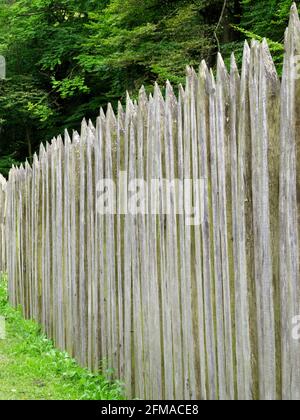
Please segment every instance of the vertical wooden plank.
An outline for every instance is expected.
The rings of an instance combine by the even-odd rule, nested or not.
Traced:
[[[94,367],[100,368],[101,353],[102,349],[101,342],[101,332],[100,328],[101,322],[101,313],[100,290],[101,273],[100,270],[101,259],[100,257],[103,253],[103,248],[100,239],[100,233],[101,215],[99,214],[98,203],[98,189],[101,178],[100,170],[101,164],[100,159],[101,155],[100,144],[100,126],[101,122],[99,116],[96,123],[94,153],[94,160],[95,170],[94,174],[95,178],[95,190],[94,195],[95,205],[95,217],[94,250],[95,254],[94,267],[94,279],[93,290],[94,304],[93,308],[94,318]]]
[[[32,191],[32,171],[28,161],[26,161],[23,176],[24,189],[23,204],[24,223],[23,224],[23,240],[22,254],[25,262],[22,266],[22,269],[26,293],[24,310],[25,308],[25,317],[28,319],[34,319],[34,295],[33,272],[32,268],[33,262],[32,256],[33,252],[33,242],[31,238],[32,230],[32,201],[31,197]]]
[[[19,304],[24,308],[23,311],[25,311],[25,294],[24,279],[22,267],[23,261],[23,256],[21,251],[22,249],[24,240],[23,235],[23,190],[23,185],[22,185],[24,169],[22,164],[18,173],[18,178],[17,201],[17,207],[18,205],[16,217],[18,231],[17,232],[18,238],[17,259],[16,276],[19,280],[20,287]]]
[[[211,72],[209,81],[210,83],[210,97],[209,101],[210,111],[210,148],[211,170],[212,218],[213,243],[214,265],[215,294],[216,322],[217,344],[218,378],[219,399],[224,400],[226,397],[225,352],[224,317],[223,285],[221,259],[220,226],[219,203],[219,188],[218,167],[218,155],[221,151],[217,149],[217,134],[216,95],[216,87],[213,73]]]
[[[149,207],[148,198],[147,195],[142,203],[141,201],[141,206],[145,205],[145,212],[142,211],[138,216],[138,229],[137,234],[140,245],[138,251],[139,255],[138,255],[140,266],[140,282],[139,286],[140,290],[140,300],[139,304],[140,308],[140,315],[142,319],[142,344],[142,373],[141,377],[143,389],[142,391],[141,398],[145,398],[150,389],[149,366],[149,336],[148,313],[149,302],[148,301],[148,292],[147,285],[148,281],[147,252],[147,247],[146,238],[147,232],[146,228],[147,224],[146,219],[148,217]],[[148,139],[147,134],[148,100],[144,87],[142,87],[139,93],[139,104],[137,112],[137,178],[143,182],[146,178],[147,146]]]
[[[269,165],[273,170],[273,198],[275,202],[272,210],[276,216],[276,198],[276,171],[275,163],[270,151],[274,151],[278,137],[278,123],[276,128],[278,109],[276,102],[279,93],[278,76],[264,40],[256,55],[255,44],[251,50],[256,57],[253,61],[253,69],[251,69],[250,86],[250,100],[253,112],[252,135],[252,185],[253,207],[254,239],[254,246],[256,257],[254,262],[255,270],[257,314],[258,346],[259,374],[259,399],[276,400],[276,370],[275,337],[274,295],[273,280],[277,274],[273,270],[272,248],[271,240],[270,205],[270,196]],[[257,90],[259,82],[259,97]],[[269,118],[274,113],[273,119]],[[276,217],[274,222],[276,227]]]
[[[239,111],[240,103],[239,105],[240,93],[240,78],[234,54],[231,57],[230,82],[230,116],[231,114],[230,123],[230,160],[231,182],[232,229],[233,264],[233,271],[232,291],[231,293],[233,306],[232,311],[233,320],[235,313],[235,284],[237,283],[239,274],[239,251],[238,228],[238,213],[237,209],[238,195],[238,139]],[[235,350],[234,354],[235,370],[235,378],[236,376],[236,363],[238,355],[237,352],[240,351],[240,338],[237,337],[238,331],[237,325],[236,324],[233,333],[235,340]],[[235,389],[235,398],[237,395],[237,389]]]
[[[72,135],[72,144],[70,150],[70,203],[71,243],[70,251],[71,253],[70,257],[71,261],[71,298],[72,306],[71,310],[72,318],[72,328],[71,332],[73,335],[73,340],[72,344],[73,348],[73,356],[80,360],[81,347],[80,336],[80,320],[79,291],[79,262],[80,264],[79,254],[80,216],[80,167],[80,137],[78,133],[74,131]]]
[[[52,156],[51,158],[52,151],[49,143],[46,143],[46,177],[45,181],[46,197],[46,220],[45,224],[46,234],[46,247],[45,245],[46,261],[45,265],[47,284],[46,282],[48,301],[48,308],[46,330],[48,336],[53,338],[53,287],[52,266],[52,208],[51,206],[53,203],[51,195],[52,193],[52,180],[51,176],[52,166]]]
[[[200,176],[203,181],[202,195],[201,200],[203,201],[202,208],[203,213],[202,218],[201,232],[202,238],[203,272],[204,302],[205,318],[205,333],[207,364],[207,398],[215,401],[217,397],[217,372],[216,349],[216,341],[214,323],[213,294],[213,284],[212,261],[213,257],[211,254],[211,218],[210,179],[209,156],[210,149],[209,140],[209,80],[210,76],[206,64],[202,61],[200,68],[198,92],[197,97],[199,121],[199,140],[200,146],[199,148]]]
[[[21,221],[20,228],[21,237],[20,252],[20,270],[22,278],[23,287],[24,295],[24,310],[23,314],[26,319],[30,319],[30,313],[29,302],[31,295],[31,285],[28,281],[28,277],[31,273],[30,269],[25,270],[28,260],[28,254],[25,248],[25,244],[29,243],[27,240],[29,229],[28,222],[29,224],[29,217],[28,213],[29,211],[27,203],[28,197],[28,193],[29,185],[28,185],[26,173],[30,174],[26,162],[21,169],[20,177],[20,181],[22,194],[20,202]]]
[[[144,385],[142,372],[143,370],[143,359],[142,314],[141,302],[140,271],[139,251],[138,232],[138,218],[139,216],[131,205],[136,205],[133,200],[137,192],[135,189],[135,182],[137,174],[137,115],[136,111],[137,107],[135,104],[135,109],[132,118],[130,126],[129,168],[128,180],[129,184],[128,191],[132,194],[130,198],[128,211],[130,220],[132,233],[131,242],[132,272],[132,307],[133,335],[134,375],[134,395],[144,395]]]
[[[185,265],[185,236],[184,191],[183,189],[182,195],[179,199],[179,211],[178,221],[179,243],[180,278],[180,294],[181,300],[180,304],[182,316],[182,349],[183,371],[183,394],[181,398],[187,398],[188,374],[188,341],[187,337],[188,331],[187,327],[186,310],[187,303],[186,302],[185,279],[186,274]],[[185,172],[184,167],[184,104],[186,100],[185,96],[185,92],[181,84],[179,88],[178,107],[178,162],[177,161],[178,169],[178,180],[184,185]]]
[[[28,211],[30,212],[30,229],[28,241],[30,252],[29,257],[31,265],[30,272],[31,270],[31,279],[30,279],[32,291],[33,296],[32,297],[30,306],[32,311],[31,319],[37,319],[38,315],[37,309],[38,291],[37,265],[38,241],[38,228],[37,230],[38,215],[36,209],[36,205],[39,187],[37,177],[38,179],[38,172],[37,168],[36,163],[39,164],[36,160],[36,154],[32,167],[32,181],[29,193]],[[29,162],[28,165],[30,167]]]
[[[0,252],[0,273],[4,273],[7,268],[6,253],[6,237],[5,233],[6,217],[7,195],[6,186],[6,182],[5,178],[1,175],[0,176],[0,247],[1,245]]]
[[[24,292],[21,271],[21,258],[20,254],[21,240],[21,210],[20,212],[21,204],[21,190],[19,186],[20,182],[21,172],[22,165],[18,171],[16,168],[15,177],[15,216],[14,214],[16,241],[15,259],[14,268],[14,273],[18,287],[18,291],[16,303],[18,305],[24,304],[24,296],[23,298]]]
[[[49,300],[50,298],[48,294],[48,282],[49,280],[47,274],[47,262],[46,245],[47,241],[46,220],[46,204],[46,170],[47,160],[45,147],[41,143],[39,153],[39,159],[41,171],[41,208],[40,212],[41,218],[41,231],[42,229],[41,238],[41,323],[43,327],[44,332],[47,333],[47,327],[46,329],[48,315],[49,311]]]
[[[157,179],[158,183],[157,200],[158,198],[157,207],[158,212],[157,223],[158,245],[157,251],[158,257],[158,272],[159,290],[161,302],[161,332],[163,339],[163,391],[162,398],[171,400],[174,399],[173,380],[173,363],[172,340],[171,313],[171,307],[169,295],[169,286],[166,256],[166,226],[169,215],[165,214],[166,210],[166,201],[168,198],[165,193],[165,178],[164,174],[166,170],[166,158],[164,150],[165,146],[165,117],[166,113],[165,104],[159,86],[155,86],[154,98],[156,110],[155,143],[155,161],[157,162],[155,179]]]
[[[231,223],[229,223],[228,212],[230,210],[228,192],[230,192],[230,177],[227,177],[227,171],[228,167],[227,163],[228,157],[229,130],[228,123],[229,116],[228,112],[229,94],[229,77],[221,55],[218,55],[217,72],[216,94],[217,140],[216,138],[217,153],[218,178],[219,214],[220,240],[223,296],[224,320],[224,340],[225,362],[225,392],[224,396],[226,400],[234,400],[234,386],[233,353],[232,323],[231,312],[231,293],[230,270],[231,250],[230,252]]]
[[[16,296],[16,305],[20,305],[21,303],[21,295],[22,291],[21,289],[20,282],[21,280],[19,275],[18,277],[19,256],[18,252],[19,250],[20,236],[19,221],[17,217],[19,210],[19,190],[17,190],[18,176],[17,170],[15,168],[14,185],[14,215],[13,217],[15,233],[15,251],[13,268],[14,272],[13,272],[17,288],[18,288],[18,292]]]
[[[7,187],[6,185],[7,197],[7,202],[6,225],[6,241],[9,235],[13,236],[11,242],[7,242],[7,270],[10,287],[10,293],[9,300],[11,304],[15,307],[16,306],[17,292],[17,288],[16,281],[14,273],[14,267],[16,247],[16,231],[14,223],[14,218],[16,206],[15,205],[15,170],[14,165],[9,173]]]
[[[93,214],[93,218],[91,218],[91,222],[90,229],[93,229],[91,236],[93,242],[91,246],[93,254],[91,263],[92,277],[91,293],[92,295],[92,318],[91,333],[92,337],[91,341],[92,353],[92,358],[91,362],[94,370],[98,371],[100,367],[99,354],[100,345],[99,322],[99,287],[98,264],[99,259],[98,248],[98,234],[97,230],[98,226],[97,199],[97,186],[99,181],[98,176],[98,133],[98,127],[94,128],[92,125],[90,134],[92,142],[91,166],[92,170],[92,200],[90,204]]]
[[[26,251],[27,243],[27,237],[29,228],[27,224],[28,222],[28,209],[27,205],[28,193],[28,185],[26,181],[26,172],[28,169],[26,171],[26,167],[22,166],[21,168],[20,177],[21,192],[20,197],[20,214],[21,218],[20,227],[20,236],[21,238],[19,251],[20,257],[20,275],[22,279],[23,293],[23,313],[26,318],[29,319],[30,315],[28,304],[31,294],[30,285],[27,280],[27,276],[30,271],[26,271],[26,267],[27,263],[28,255]]]
[[[91,185],[90,188],[91,196],[89,197],[90,219],[90,249],[91,257],[90,261],[91,279],[90,293],[92,297],[91,302],[91,315],[90,320],[91,324],[90,329],[91,329],[90,333],[92,338],[91,343],[91,365],[94,370],[98,371],[99,367],[98,342],[98,307],[99,303],[98,290],[98,281],[97,272],[95,269],[96,260],[98,256],[96,252],[95,242],[96,236],[95,232],[96,222],[96,197],[96,193],[97,189],[95,164],[96,156],[95,158],[96,136],[96,129],[90,121],[89,126],[90,129],[89,134],[89,139],[91,150],[88,163],[89,167],[89,177]]]
[[[279,135],[280,108],[279,104],[280,90],[279,79],[266,40],[264,40],[261,47],[260,77],[261,93],[260,97],[261,137],[263,139],[262,150],[263,159],[262,172],[263,183],[261,183],[262,193],[262,240],[263,267],[264,289],[264,309],[266,314],[264,320],[265,326],[264,330],[269,332],[265,336],[265,348],[266,358],[265,367],[266,372],[265,377],[265,399],[270,400],[275,400],[277,395],[276,383],[277,379],[276,357],[275,308],[276,302],[280,303],[275,295],[278,289],[278,217],[279,199],[278,195],[279,179]]]
[[[19,191],[17,191],[18,176],[17,169],[15,169],[14,178],[14,209],[13,222],[13,226],[15,230],[15,252],[13,264],[13,273],[16,285],[18,289],[18,291],[16,295],[16,305],[19,305],[21,302],[21,294],[20,277],[17,277],[18,273],[19,258],[18,251],[20,237],[19,230],[19,226],[17,223],[17,217],[19,210]]]
[[[117,275],[118,283],[117,287],[118,291],[117,295],[118,317],[118,335],[119,367],[118,372],[119,378],[124,378],[124,262],[123,258],[124,248],[124,219],[122,198],[122,193],[124,193],[124,188],[118,181],[117,186],[117,200],[116,235],[116,253]],[[117,154],[116,158],[117,162],[116,164],[117,168],[117,177],[121,177],[121,172],[124,168],[124,134],[125,114],[122,106],[119,102],[118,106],[117,129]]]
[[[17,247],[17,251],[16,278],[18,278],[20,290],[19,299],[18,303],[24,307],[25,303],[25,294],[23,278],[23,273],[21,268],[22,266],[22,259],[21,250],[23,242],[22,229],[23,222],[22,201],[22,185],[21,183],[23,171],[23,167],[22,164],[18,173],[18,177],[17,182],[18,180],[17,199],[17,211],[16,215],[17,227],[17,236],[18,234],[17,242],[18,246]]]
[[[64,138],[64,164],[62,176],[63,178],[63,192],[64,190],[63,199],[63,239],[64,237],[63,245],[63,267],[64,289],[64,306],[65,328],[65,337],[66,349],[71,355],[73,352],[73,347],[72,343],[73,339],[72,322],[73,324],[72,309],[72,293],[71,284],[72,280],[71,265],[71,243],[72,245],[71,236],[71,223],[70,219],[71,209],[71,197],[70,192],[73,173],[71,173],[70,168],[71,164],[70,159],[71,140],[68,131],[65,129]]]
[[[6,269],[6,256],[5,251],[6,247],[5,228],[5,219],[6,197],[6,182],[5,178],[1,175],[0,176],[0,247],[1,245],[0,252],[0,273],[4,273]]]
[[[186,90],[184,95],[183,108],[183,164],[184,168],[183,172],[184,178],[184,233],[185,251],[184,255],[185,263],[185,272],[182,281],[182,310],[184,314],[185,326],[183,333],[183,337],[187,354],[185,369],[185,399],[196,399],[195,354],[195,338],[193,332],[192,296],[192,261],[191,234],[192,230],[189,222],[190,214],[190,203],[192,203],[192,196],[193,192],[189,182],[192,178],[192,167],[191,163],[192,159],[191,152],[192,152],[191,143],[191,98],[192,94],[190,85],[187,76]],[[190,68],[187,68],[187,74],[190,74]]]
[[[192,189],[193,199],[192,203],[194,212],[191,216],[193,220],[191,229],[192,263],[192,290],[196,290],[192,294],[192,315],[195,340],[195,372],[197,380],[195,397],[206,400],[206,365],[205,342],[204,314],[202,256],[201,251],[201,208],[200,197],[202,185],[199,175],[200,170],[199,165],[199,134],[198,127],[199,123],[197,119],[197,101],[198,80],[194,69],[190,69],[188,76],[188,80],[190,85],[190,102],[191,124],[191,157]]]
[[[40,325],[42,321],[42,309],[41,305],[42,297],[42,239],[43,235],[42,226],[42,191],[41,166],[37,154],[34,153],[32,169],[33,174],[32,183],[32,190],[34,193],[32,196],[32,227],[31,240],[34,244],[32,257],[33,261],[32,271],[33,270],[32,276],[35,296],[34,298],[35,306],[34,318]]]
[[[236,325],[237,369],[238,398],[244,400],[252,399],[253,393],[253,385],[251,367],[251,352],[250,335],[249,312],[249,293],[250,289],[249,282],[252,277],[251,266],[252,265],[250,243],[247,249],[248,239],[252,237],[251,230],[251,212],[250,214],[251,197],[249,197],[249,171],[248,166],[250,162],[249,155],[249,104],[248,87],[250,55],[250,48],[246,42],[244,48],[240,93],[240,100],[238,136],[238,200],[236,204],[237,208],[237,228],[238,254],[238,276],[235,280]]]
[[[124,346],[124,375],[126,386],[126,392],[128,396],[132,395],[132,360],[133,356],[132,341],[132,271],[131,262],[132,258],[131,255],[132,249],[131,245],[132,235],[132,230],[131,215],[127,214],[125,215],[124,230],[124,333],[125,337]],[[125,135],[124,139],[125,143],[124,148],[124,155],[125,159],[124,166],[124,171],[128,173],[125,177],[126,181],[126,191],[128,194],[129,164],[130,142],[130,129],[134,111],[133,104],[128,94],[127,95],[125,125]]]
[[[22,164],[20,168],[16,173],[16,184],[19,186],[16,186],[16,212],[15,219],[17,223],[17,230],[16,234],[17,238],[16,261],[15,267],[16,271],[16,278],[19,283],[19,290],[20,288],[18,299],[18,305],[24,305],[24,295],[23,278],[21,270],[21,259],[20,250],[22,243],[22,230],[21,232],[22,214],[21,210],[22,206],[22,198],[20,184],[21,178]]]
[[[297,130],[299,126],[299,100],[300,84],[297,72],[297,65],[300,52],[300,25],[296,4],[294,3],[291,10],[290,23],[285,35],[285,52],[281,92],[281,113],[280,176],[280,271],[281,297],[281,331],[282,373],[282,399],[287,400],[300,400],[300,374],[299,341],[293,337],[293,321],[299,314],[299,209],[299,193],[300,179],[298,167],[299,154],[299,135]]]
[[[13,271],[12,266],[12,261],[14,253],[13,244],[15,240],[15,233],[12,240],[10,244],[7,242],[8,234],[13,232],[12,223],[13,214],[14,210],[12,190],[13,168],[9,171],[8,182],[6,186],[6,197],[5,230],[5,236],[7,264],[7,272],[9,280],[9,301],[14,307],[15,303],[15,298],[16,294],[15,285],[15,280],[12,274]]]
[[[14,211],[13,190],[13,179],[14,167],[9,171],[8,179],[8,183],[6,186],[6,214],[5,237],[5,242],[8,237],[9,233],[12,233],[13,231],[12,223]],[[13,274],[12,262],[13,260],[15,246],[14,248],[14,244],[16,235],[14,233],[11,243],[6,242],[7,264],[7,270],[9,281],[8,280],[9,286],[9,299],[10,303],[14,306],[16,297],[15,280]]]
[[[87,256],[86,243],[87,237],[85,216],[86,214],[86,202],[87,198],[86,185],[86,154],[87,132],[88,127],[86,122],[84,119],[81,126],[80,141],[80,185],[79,214],[79,238],[80,242],[79,247],[79,303],[80,325],[80,331],[81,347],[80,360],[83,365],[87,365],[87,280]]]
[[[94,130],[94,128],[90,120],[89,122],[86,150],[87,156],[87,170],[86,177],[87,199],[86,217],[87,233],[87,274],[87,315],[87,328],[88,366],[92,371],[93,367],[93,297],[93,288],[94,278],[93,274],[94,256],[94,207],[93,208],[94,198],[93,196],[94,192],[93,163]]]
[[[14,210],[14,217],[13,217],[15,232],[15,238],[16,236],[15,242],[16,248],[15,246],[14,265],[13,267],[14,271],[14,276],[18,291],[16,295],[16,305],[20,305],[21,303],[21,294],[23,291],[21,288],[21,279],[19,275],[18,268],[19,270],[19,260],[20,260],[19,256],[20,236],[20,232],[19,223],[17,225],[17,220],[20,221],[17,218],[19,213],[19,190],[17,190],[17,185],[19,182],[19,175],[17,169],[15,169],[14,184],[14,205],[15,203]]]
[[[146,232],[145,236],[146,248],[146,261],[145,261],[147,276],[147,280],[144,285],[144,293],[143,300],[145,304],[144,309],[144,315],[146,322],[145,339],[145,343],[147,350],[145,353],[145,359],[147,363],[145,367],[146,374],[150,378],[152,377],[153,363],[152,359],[153,357],[153,350],[151,344],[151,336],[153,329],[150,306],[154,271],[154,267],[149,265],[152,250],[151,246],[152,242],[152,234],[151,227],[152,229],[153,218],[151,209],[152,205],[151,194],[149,191],[149,183],[151,182],[152,170],[151,166],[153,153],[152,149],[153,107],[154,107],[152,94],[149,95],[148,105],[147,120],[145,129],[146,133],[145,152],[145,168],[146,180],[148,187],[147,206],[148,212],[145,218],[145,226]],[[152,381],[149,380],[145,387],[145,399],[152,399]]]
[[[114,368],[117,366],[116,357],[117,348],[116,301],[116,284],[115,251],[115,234],[114,230],[115,208],[112,215],[110,210],[105,216],[106,227],[105,232],[106,237],[105,241],[106,247],[106,266],[107,288],[107,317],[108,339],[108,368]],[[106,132],[105,155],[105,179],[113,180],[113,162],[112,155],[115,144],[116,119],[111,104],[108,107],[106,118]],[[114,201],[114,206],[116,201],[116,196],[111,197]],[[110,195],[116,191],[109,191]]]
[[[261,179],[258,173],[259,168],[258,153],[260,141],[259,134],[259,102],[260,98],[259,91],[259,63],[260,47],[258,41],[252,41],[251,46],[249,85],[250,113],[251,113],[251,148],[252,192],[253,214],[253,238],[254,248],[253,252],[254,258],[254,274],[255,298],[250,309],[252,313],[252,319],[257,321],[252,323],[251,330],[252,347],[254,351],[253,375],[254,387],[254,398],[258,398],[260,391],[260,371],[263,376],[264,357],[263,346],[263,332],[262,311],[261,302],[263,298],[261,287],[262,279],[259,272],[260,248],[258,239],[259,227],[259,219],[256,212],[259,207],[259,194]]]
[[[50,152],[51,169],[50,174],[51,190],[49,199],[51,204],[50,224],[51,228],[51,240],[50,244],[51,260],[50,266],[51,268],[50,272],[51,284],[52,306],[52,322],[51,329],[52,331],[51,336],[56,344],[58,343],[57,324],[58,326],[57,311],[57,246],[56,223],[56,211],[57,201],[56,197],[57,193],[56,174],[55,170],[56,166],[57,156],[57,152],[56,139],[53,139],[50,146],[51,154]]]
[[[17,277],[18,271],[17,273],[19,262],[18,248],[19,244],[19,227],[16,222],[17,221],[17,217],[19,210],[19,191],[17,192],[18,175],[17,170],[15,167],[14,180],[14,189],[13,187],[14,193],[14,210],[13,221],[12,223],[14,227],[15,231],[15,253],[13,263],[13,273],[16,285],[18,290],[16,296],[16,305],[20,305],[20,299],[21,291],[20,282],[20,277]]]
[[[174,398],[178,399],[182,398],[184,393],[183,380],[182,351],[181,316],[180,303],[179,264],[178,253],[178,240],[177,217],[178,204],[177,200],[179,192],[173,187],[170,187],[170,196],[166,198],[170,200],[170,213],[167,218],[166,228],[167,242],[167,266],[169,270],[168,277],[170,283],[168,287],[170,297],[172,329],[173,351],[173,366]],[[165,116],[166,120],[165,125],[165,149],[166,177],[167,181],[172,182],[176,180],[176,167],[177,149],[176,145],[177,139],[177,120],[178,104],[171,85],[167,81],[166,90],[166,112]]]
[[[63,182],[62,178],[63,172],[63,144],[61,136],[58,136],[56,145],[57,155],[57,159],[55,168],[56,182],[56,213],[55,215],[56,225],[56,287],[57,323],[58,345],[61,349],[65,349],[65,325],[64,314],[65,284],[65,280],[63,266],[63,251],[64,247],[63,238],[64,215],[63,210]]]
[[[272,264],[272,271],[273,277],[271,280],[274,293],[273,300],[269,297],[271,309],[274,315],[270,314],[270,316],[274,316],[274,333],[275,346],[273,351],[269,344],[269,351],[271,355],[274,351],[275,361],[273,365],[273,370],[275,363],[274,384],[270,383],[269,387],[275,386],[273,398],[282,400],[281,387],[281,341],[280,328],[281,324],[280,307],[280,290],[279,267],[279,210],[280,162],[280,100],[281,90],[280,81],[272,58],[268,47],[264,41],[263,51],[264,55],[266,79],[267,84],[266,99],[266,108],[268,136],[267,156],[269,164],[268,166],[269,198],[270,232],[270,244]]]
[[[104,252],[105,251],[103,245],[105,242],[105,217],[98,212],[97,223],[97,241],[99,261],[98,265],[99,281],[100,313],[99,311],[100,319],[100,324],[101,346],[100,358],[104,364],[104,368],[107,362],[108,352],[107,339],[108,341],[107,321],[106,323],[107,311],[106,282]],[[101,108],[100,115],[97,121],[97,149],[96,154],[97,174],[97,178],[99,181],[105,178],[104,172],[105,154],[105,141],[106,119],[105,114]],[[98,196],[101,191],[100,192],[97,187]]]
[[[159,299],[158,268],[157,243],[157,216],[152,213],[152,207],[155,199],[149,190],[149,205],[151,205],[151,210],[148,219],[147,233],[148,253],[149,290],[149,295],[148,299],[149,305],[148,309],[149,327],[149,338],[154,336],[157,338],[150,346],[150,377],[154,379],[151,382],[151,388],[147,398],[152,399],[162,399],[162,377],[161,354],[162,348],[160,327],[161,317],[161,311]],[[157,102],[151,95],[149,99],[148,120],[148,143],[147,166],[147,179],[148,185],[151,185],[151,179],[157,179],[157,163],[155,159],[156,148],[155,147],[155,119]],[[154,312],[153,307],[157,309]]]

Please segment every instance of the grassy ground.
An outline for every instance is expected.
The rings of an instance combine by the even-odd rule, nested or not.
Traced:
[[[50,341],[41,333],[38,325],[33,322],[24,320],[20,312],[11,308],[7,302],[6,280],[2,278],[0,282],[0,315],[6,318],[6,340],[0,340],[0,400],[112,400],[122,399],[122,388],[120,384],[107,381],[104,377],[95,375],[80,367],[66,354],[55,349]]]

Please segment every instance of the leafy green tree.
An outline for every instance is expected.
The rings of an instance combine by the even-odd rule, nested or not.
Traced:
[[[284,31],[289,17],[290,0],[99,0],[0,0],[0,54],[7,58],[7,79],[0,81],[0,170],[6,174],[9,164],[31,158],[41,141],[47,141],[68,127],[78,129],[83,116],[95,118],[100,108],[110,102],[115,106],[118,100],[124,101],[126,89],[134,96],[142,84],[151,89],[155,80],[163,85],[168,78],[174,85],[184,81],[186,64],[197,66],[203,58],[211,67],[215,65],[217,50],[221,51],[226,58],[234,48],[240,58],[242,49],[242,40],[246,37],[267,37],[271,42],[271,47],[278,63],[282,61]]]
[[[243,36],[250,39],[253,38],[261,41],[263,38],[267,38],[271,51],[278,68],[279,73],[281,72],[284,49],[284,33],[288,23],[291,5],[291,0],[241,0],[241,20],[240,25],[233,27],[237,30],[240,31]]]
[[[163,84],[168,78],[175,84],[184,80],[185,64],[197,65],[202,58],[213,64],[218,43],[229,39],[232,32],[229,23],[236,1],[227,1],[223,10],[223,0],[44,0],[0,0],[0,53],[7,58],[7,80],[0,82],[0,115],[1,119],[0,152],[2,156],[13,156],[18,162],[31,157],[41,140],[48,140],[66,127],[77,128],[83,116],[93,117],[98,114],[100,106],[104,106],[109,102],[116,104],[117,100],[123,100],[126,89],[135,93],[141,85],[151,86],[156,79]],[[218,21],[222,11],[222,22]]]
[[[7,79],[0,82],[0,111],[1,119],[0,146],[2,154],[7,155],[14,151],[17,160],[22,160],[26,157],[30,157],[42,139],[48,140],[62,130],[65,126],[78,124],[78,119],[74,114],[74,109],[79,109],[82,104],[87,102],[85,96],[89,91],[84,79],[84,73],[74,58],[81,50],[82,41],[86,33],[85,24],[88,20],[87,13],[87,4],[92,8],[96,2],[90,1],[19,0],[15,1],[2,1],[0,7],[0,53],[6,57],[7,63]]]
[[[165,84],[166,78],[175,84],[184,81],[185,68],[187,64],[198,66],[201,59],[205,59],[209,63],[214,63],[218,40],[222,41],[226,36],[229,41],[233,32],[229,25],[228,20],[237,2],[228,1],[224,14],[225,30],[223,25],[219,26],[216,34],[216,28],[223,6],[223,1],[197,0],[112,0],[102,13],[90,13],[91,21],[88,26],[89,35],[84,45],[83,52],[79,57],[79,62],[88,73],[100,73],[106,80],[109,75],[108,81],[110,88],[109,96],[113,98],[124,94],[126,89],[134,92],[142,83],[152,86],[154,80]]]

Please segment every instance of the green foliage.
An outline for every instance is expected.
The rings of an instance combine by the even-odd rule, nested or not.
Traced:
[[[241,26],[251,33],[256,34],[271,39],[276,42],[281,43],[283,42],[285,29],[288,23],[289,15],[291,4],[291,0],[241,0],[242,8]]]
[[[44,104],[40,103],[36,103],[28,102],[27,104],[27,108],[30,113],[31,117],[35,117],[36,118],[41,122],[46,122],[53,114],[53,112],[50,107]]]
[[[91,400],[113,400],[122,399],[123,387],[119,382],[113,382],[101,375],[93,374],[87,370],[80,368],[76,362],[65,352],[61,352],[54,348],[52,342],[46,338],[37,324],[31,321],[25,321],[21,315],[21,311],[12,309],[7,301],[7,282],[5,278],[0,279],[0,316],[5,316],[8,335],[7,340],[0,340],[0,399],[42,399]],[[109,371],[107,377],[111,376]]]
[[[106,74],[109,67],[111,73],[111,96],[121,96],[125,90],[134,91],[142,84],[152,85],[155,80],[162,84],[168,79],[175,84],[183,81],[185,74],[185,66],[189,64],[197,66],[203,58],[211,62],[216,49],[216,40],[213,32],[222,7],[223,1],[150,0],[146,1],[134,0],[112,0],[108,6],[101,14],[89,13],[90,21],[87,27],[89,31],[88,36],[84,44],[84,52],[78,56],[79,62],[87,72],[101,73]]]
[[[21,162],[19,162],[15,160],[13,155],[2,155],[0,158],[0,173],[6,177],[8,176],[10,170],[13,165],[17,165]]]
[[[78,92],[84,93],[88,93],[90,90],[85,84],[84,78],[79,76],[75,76],[74,78],[67,78],[61,81],[58,81],[53,78],[52,79],[52,85],[55,90],[60,94],[61,98],[65,99],[68,98],[75,96]]]
[[[237,30],[246,38],[251,39],[256,39],[260,41],[264,38],[266,38],[280,74],[281,72],[284,50],[284,34],[285,30],[288,25],[289,15],[291,4],[291,0],[241,0],[242,11],[240,25],[233,27]]]
[[[92,1],[38,0],[19,0],[12,2],[2,0],[0,4],[0,53],[6,57],[7,65],[7,80],[0,82],[0,114],[1,118],[0,145],[1,154],[8,155],[15,152],[17,160],[23,160],[31,155],[42,140],[48,140],[65,128],[65,120],[71,119],[70,124],[76,125],[79,120],[70,118],[81,104],[86,102],[87,98],[81,99],[90,91],[84,82],[82,71],[74,60],[81,50],[81,45],[86,33],[85,24],[87,20],[86,7],[94,7],[96,2]]]
[[[7,81],[0,80],[0,156],[11,156],[18,162],[30,157],[42,141],[49,140],[67,128],[78,129],[83,116],[94,118],[98,115],[100,106],[105,107],[109,101],[115,106],[118,100],[124,101],[127,90],[134,96],[142,84],[150,91],[155,81],[163,85],[168,78],[174,85],[184,82],[187,63],[196,67],[204,58],[210,66],[214,66],[219,47],[227,62],[233,49],[240,64],[244,38],[267,38],[279,69],[282,61],[284,31],[288,21],[291,0],[226,0],[175,0],[0,0],[0,54],[7,58]],[[0,171],[2,166],[0,157]]]

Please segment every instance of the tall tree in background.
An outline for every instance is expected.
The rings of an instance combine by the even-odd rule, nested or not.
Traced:
[[[255,38],[259,40],[266,38],[268,39],[269,45],[275,61],[278,65],[278,71],[281,72],[284,49],[284,33],[288,23],[291,4],[291,0],[241,0],[241,21],[239,26],[235,28],[248,38]]]
[[[115,106],[118,100],[124,101],[126,89],[134,96],[142,84],[151,89],[154,81],[164,84],[168,78],[174,85],[184,81],[186,63],[197,67],[202,58],[214,67],[218,49],[228,58],[233,48],[241,52],[242,39],[253,36],[258,37],[266,36],[273,41],[272,48],[279,62],[282,57],[282,40],[289,13],[290,0],[75,0],[0,0],[0,54],[5,56],[7,61],[7,80],[0,80],[0,171],[6,174],[12,162],[30,158],[41,141],[49,140],[66,128],[78,128],[83,116],[95,118],[100,108],[110,102]]]
[[[108,82],[111,87],[110,95],[112,98],[124,94],[125,89],[136,91],[142,83],[152,85],[154,80],[165,84],[166,78],[175,84],[184,81],[185,68],[187,64],[198,66],[202,58],[210,64],[214,64],[218,38],[222,42],[231,40],[234,33],[230,26],[230,21],[234,20],[234,12],[239,2],[233,1],[227,1],[223,11],[224,1],[197,0],[112,0],[102,14],[91,13],[92,22],[88,25],[89,35],[84,45],[84,51],[79,57],[79,61],[87,72],[100,72],[105,77],[109,77]],[[216,28],[223,10],[221,25],[219,25],[217,39]],[[113,72],[109,76],[107,69]]]
[[[49,139],[67,126],[78,124],[79,115],[83,115],[85,110],[79,109],[82,105],[89,102],[88,94],[89,90],[84,81],[84,72],[75,60],[76,56],[81,52],[81,45],[87,33],[85,25],[88,21],[88,7],[94,8],[98,1],[58,0],[18,0],[14,1],[1,1],[0,8],[0,53],[6,57],[7,65],[7,79],[0,82],[0,114],[1,118],[0,137],[0,153],[2,157],[2,162],[9,164],[14,159],[20,161],[27,157],[30,158],[40,141]]]

